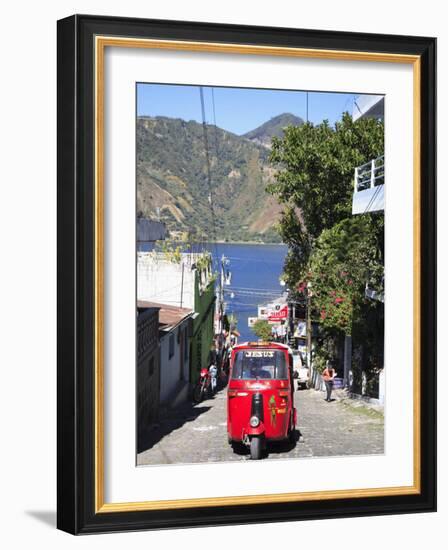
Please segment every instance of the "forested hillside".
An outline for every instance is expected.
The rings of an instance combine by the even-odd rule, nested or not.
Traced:
[[[274,197],[265,192],[265,186],[273,180],[273,170],[268,161],[269,149],[245,136],[238,136],[220,128],[210,125],[206,127],[208,162],[206,152],[203,126],[197,122],[163,117],[138,117],[137,122],[137,208],[139,215],[158,218],[165,222],[173,236],[195,238],[203,240],[279,242],[280,238],[273,227],[280,217],[280,208]]]

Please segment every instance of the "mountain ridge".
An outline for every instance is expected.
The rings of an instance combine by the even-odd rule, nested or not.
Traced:
[[[291,125],[294,126],[300,126],[305,123],[302,118],[290,113],[285,112],[273,117],[256,128],[242,135],[245,138],[255,142],[268,148],[271,146],[272,137],[282,137],[284,128]]]
[[[209,124],[205,126],[208,156],[205,146],[203,125],[193,120],[187,121],[179,118],[142,116],[137,118],[136,144],[137,148],[137,215],[163,220],[173,238],[196,240],[268,242],[281,242],[275,226],[281,215],[281,208],[274,198],[265,191],[266,185],[274,180],[275,169],[269,164],[269,149],[256,141]],[[207,161],[207,156],[210,168],[210,179]]]

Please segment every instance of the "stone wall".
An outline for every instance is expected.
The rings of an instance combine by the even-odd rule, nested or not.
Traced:
[[[158,308],[146,308],[138,311],[137,326],[137,428],[139,444],[146,429],[157,420],[160,398],[160,366],[159,362],[158,313]]]

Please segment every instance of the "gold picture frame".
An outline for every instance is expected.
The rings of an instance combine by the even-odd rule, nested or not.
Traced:
[[[137,29],[129,19],[74,17],[59,22],[59,48],[60,94],[65,94],[68,80],[92,84],[87,98],[73,102],[71,109],[60,107],[59,116],[67,125],[71,114],[74,121],[90,104],[89,121],[85,128],[71,128],[73,135],[83,133],[83,142],[67,153],[63,134],[59,143],[61,173],[74,165],[62,157],[78,155],[84,147],[92,150],[92,188],[85,211],[92,218],[88,229],[92,242],[89,258],[92,286],[89,296],[91,325],[91,360],[88,365],[73,361],[72,381],[89,373],[90,416],[82,419],[82,423],[89,426],[90,449],[84,451],[89,458],[74,456],[80,434],[70,427],[74,442],[66,452],[63,448],[67,437],[60,439],[60,487],[72,486],[73,497],[69,505],[66,494],[59,493],[59,528],[76,533],[136,528],[156,528],[162,525],[182,525],[180,511],[185,512],[184,521],[189,525],[216,523],[216,510],[221,510],[223,523],[254,521],[255,515],[249,508],[263,506],[272,519],[311,517],[330,517],[341,503],[350,503],[348,513],[359,515],[379,512],[384,502],[396,500],[396,513],[415,507],[428,510],[434,508],[433,482],[434,466],[428,456],[434,449],[434,431],[427,425],[433,414],[426,395],[422,395],[422,346],[428,354],[428,335],[421,334],[425,327],[422,316],[422,276],[426,280],[432,275],[423,270],[434,268],[435,257],[429,266],[422,266],[422,240],[427,244],[432,237],[428,231],[431,213],[427,209],[428,197],[434,192],[435,178],[427,175],[434,165],[434,137],[431,132],[435,72],[433,62],[435,43],[433,39],[381,38],[382,50],[378,46],[380,37],[356,35],[359,44],[365,44],[364,49],[356,49],[355,38],[341,33],[269,29],[271,44],[263,44],[259,28],[240,28],[222,25],[214,42],[205,39],[209,30],[206,25],[177,24],[171,31],[177,38],[170,37],[170,22],[138,21]],[[316,59],[411,64],[413,72],[413,148],[414,289],[414,351],[413,380],[414,384],[413,445],[414,481],[411,486],[366,489],[219,497],[211,498],[113,503],[105,502],[104,491],[104,179],[104,55],[108,47],[119,48],[143,48],[200,52],[298,57]],[[67,199],[60,199],[60,236],[65,244],[70,236],[64,232],[68,207]],[[76,499],[85,512],[73,519],[73,503]],[[73,470],[82,466],[85,483],[79,484],[79,474],[73,477]],[[73,292],[74,283],[68,290],[63,285],[59,299],[65,301],[67,293]],[[59,376],[66,367],[65,357],[59,357]],[[60,402],[59,418],[67,413],[67,406]],[[320,511],[312,505],[308,513],[306,505],[327,503]],[[72,385],[70,391],[85,391],[86,387]],[[431,143],[422,152],[422,136]],[[59,389],[62,402],[67,389],[61,385]],[[422,425],[425,430],[425,449],[422,448]],[[227,39],[238,31],[238,42]],[[60,174],[60,185],[66,185],[66,178]],[[186,39],[185,34],[195,34],[197,39]],[[61,339],[73,337],[61,331]],[[204,510],[214,511],[208,520]],[[72,174],[74,184],[79,174]],[[81,486],[85,495],[79,495]],[[195,511],[201,514],[193,518]]]

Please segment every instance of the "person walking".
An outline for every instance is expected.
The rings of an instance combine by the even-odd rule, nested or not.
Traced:
[[[277,333],[280,343],[285,343],[285,338],[286,332],[284,323],[283,320],[277,328]]]
[[[224,381],[225,382],[227,382],[228,374],[229,376],[230,353],[230,348],[229,346],[226,342],[223,349],[222,360],[222,366],[221,368],[223,373]]]
[[[209,365],[208,370],[210,377],[210,387],[212,395],[216,392],[217,386],[217,376],[218,372],[217,361],[217,351],[215,345],[216,344],[212,344],[209,353],[208,363]]]
[[[209,367],[208,372],[209,370],[210,380],[210,384],[211,392],[212,396],[216,392],[217,388],[217,375],[218,371],[217,367],[213,362]]]
[[[326,366],[322,374],[322,377],[325,383],[326,389],[326,397],[324,401],[331,402],[331,394],[333,389],[334,383],[334,379],[336,376],[336,372],[331,363],[328,360]]]

